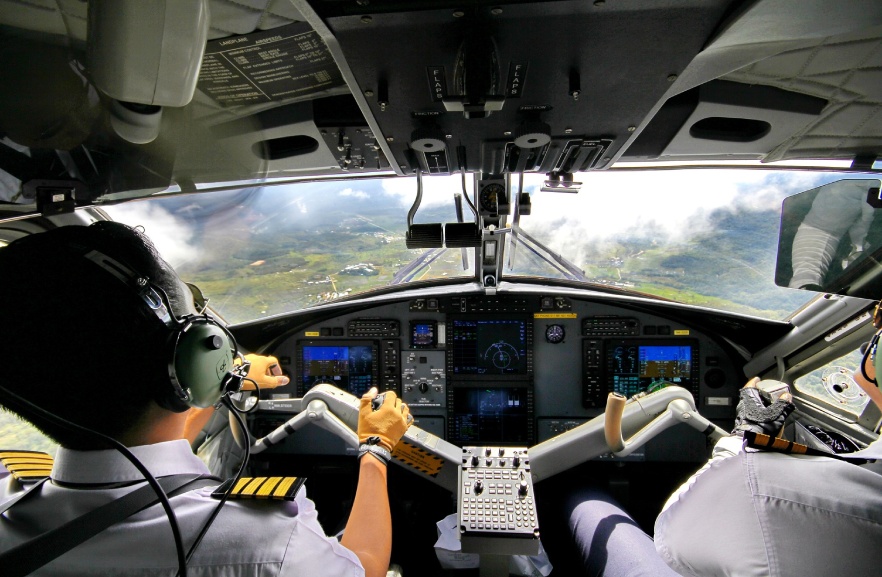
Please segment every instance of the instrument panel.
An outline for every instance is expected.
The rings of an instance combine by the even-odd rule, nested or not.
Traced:
[[[665,316],[623,306],[558,295],[470,295],[412,299],[380,305],[326,319],[286,335],[268,352],[278,357],[285,373],[292,377],[290,385],[260,393],[263,399],[299,398],[318,383],[330,383],[359,397],[371,387],[396,391],[409,406],[420,427],[457,445],[531,446],[571,429],[602,413],[610,391],[631,396],[674,385],[690,390],[702,415],[725,424],[734,417],[738,389],[743,383],[730,352],[712,337]],[[320,431],[289,439],[289,451],[323,454],[343,451],[339,443]],[[284,421],[284,416],[263,410],[252,418],[252,429],[259,437]],[[691,448],[662,447],[660,455],[703,453],[703,438],[693,435],[702,445]]]

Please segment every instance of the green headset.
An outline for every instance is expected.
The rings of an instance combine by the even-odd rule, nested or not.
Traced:
[[[156,318],[167,329],[167,372],[171,387],[157,394],[156,401],[162,407],[175,412],[182,412],[192,407],[204,408],[217,404],[225,394],[237,392],[240,388],[250,365],[240,354],[234,337],[228,329],[203,312],[178,318],[174,315],[167,294],[146,277],[137,273],[133,269],[97,250],[87,249],[81,256],[99,267],[129,287],[145,306],[147,316]],[[234,358],[240,358],[240,364],[234,364]]]

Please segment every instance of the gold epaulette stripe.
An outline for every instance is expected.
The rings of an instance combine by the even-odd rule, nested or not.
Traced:
[[[31,470],[45,472],[46,476],[53,470],[51,465],[46,465],[30,463],[19,463],[17,464],[6,464],[5,467],[11,473]]]
[[[760,433],[756,433],[754,438],[753,445],[770,448],[781,452],[799,454],[806,454],[808,450],[807,446],[802,444],[796,443],[777,437],[773,437]]]
[[[297,477],[285,477],[281,481],[274,494],[274,496],[278,496],[287,494],[292,485],[297,481]]]
[[[234,499],[260,499],[293,500],[304,480],[297,477],[242,477],[236,484],[234,488],[230,491],[229,498]],[[230,482],[226,482],[212,496],[218,497],[222,495]]]
[[[248,477],[244,477],[240,478],[236,485],[230,493],[231,495],[235,495],[240,493],[240,492],[244,487],[246,485],[252,480]]]
[[[271,495],[274,488],[278,485],[282,478],[280,477],[270,477],[261,485],[256,494],[257,498],[267,498]]]
[[[0,462],[10,473],[14,479],[23,482],[27,482],[36,481],[48,477],[51,473],[54,460],[49,454],[43,452],[8,450],[0,450]]]
[[[258,477],[252,479],[250,483],[248,484],[237,494],[244,495],[254,496],[257,490],[265,481],[267,477]]]

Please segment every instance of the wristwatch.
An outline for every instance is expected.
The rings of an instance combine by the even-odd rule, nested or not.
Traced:
[[[366,443],[360,445],[358,451],[358,457],[359,459],[367,453],[371,453],[380,459],[386,465],[392,458],[391,452],[380,445],[380,438],[376,436],[371,436],[366,439]]]

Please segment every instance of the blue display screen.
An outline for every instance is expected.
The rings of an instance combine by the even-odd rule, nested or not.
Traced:
[[[623,343],[616,346],[610,351],[608,368],[612,377],[613,390],[628,396],[643,392],[652,392],[670,385],[676,385],[690,388],[693,376],[693,348],[689,345],[648,345]]]
[[[334,385],[357,396],[361,396],[374,385],[375,365],[373,347],[368,345],[357,346],[302,346],[302,380],[304,392],[320,382]]]

